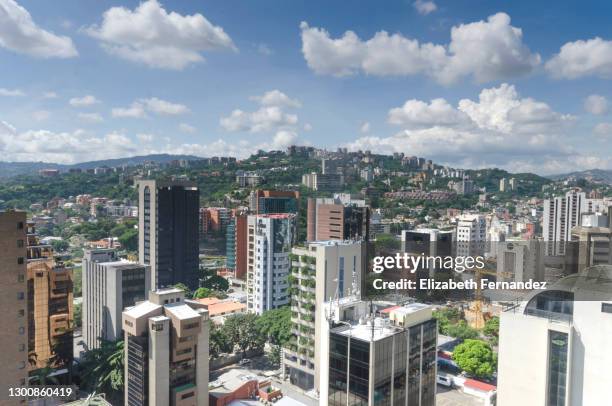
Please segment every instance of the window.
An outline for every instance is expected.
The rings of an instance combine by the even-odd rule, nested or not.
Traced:
[[[20,230],[24,228],[24,223],[22,222],[18,222],[17,225],[17,229],[21,229]]]
[[[18,277],[18,282],[24,282],[25,280],[25,275],[23,274],[19,274]]]
[[[20,317],[24,317],[25,313],[25,310],[23,309],[19,309],[18,312],[18,316]]]
[[[18,292],[17,295],[17,299],[20,300],[24,300],[24,296],[25,298],[24,292]]]
[[[22,257],[18,257],[17,260],[17,264],[21,265],[24,264],[24,258]]]
[[[602,303],[601,311],[607,313],[612,313],[612,303]]]
[[[23,327],[19,327],[18,331],[20,335],[26,334],[25,333],[25,328]]]
[[[20,239],[18,240],[17,241],[17,247],[19,248],[23,248],[24,246],[24,240]]]

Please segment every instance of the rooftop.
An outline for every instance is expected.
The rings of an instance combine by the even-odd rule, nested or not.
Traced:
[[[165,304],[164,307],[166,311],[170,313],[178,319],[183,320],[201,317],[199,313],[187,305],[181,302],[177,303]]]
[[[144,316],[162,307],[149,301],[144,301],[132,307],[126,308],[124,312],[127,316],[135,318],[139,318]]]
[[[363,324],[353,324],[350,328],[342,326],[334,330],[336,333],[369,342],[374,342],[389,337],[402,331],[402,329],[389,324],[388,321],[381,318],[375,318],[373,322],[369,321]]]

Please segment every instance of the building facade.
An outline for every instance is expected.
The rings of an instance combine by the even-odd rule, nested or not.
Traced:
[[[208,406],[209,342],[209,312],[195,302],[185,301],[183,290],[171,288],[149,292],[149,299],[125,310],[123,314],[123,323],[125,350],[125,396],[124,405],[129,406]]]
[[[563,256],[565,253],[565,242],[571,241],[571,229],[576,226],[580,225],[581,214],[588,211],[585,193],[578,190],[568,191],[565,196],[552,198],[544,201],[543,226],[543,236],[546,243],[546,254],[550,256]]]
[[[150,288],[150,271],[149,266],[119,259],[113,249],[101,249],[99,250],[85,250],[82,262],[82,292],[83,298],[82,319],[82,328],[83,340],[87,349],[99,348],[101,339],[109,341],[115,341],[123,337],[121,316],[124,308],[134,306],[137,302],[144,301]]]
[[[364,200],[343,202],[340,197],[328,198],[308,199],[307,216],[307,241],[346,240],[348,239],[369,241],[370,209],[365,204]]]
[[[2,362],[2,368],[0,368],[0,384],[3,399],[8,399],[8,388],[24,386],[27,382],[28,372],[28,309],[26,297],[27,293],[26,268],[27,253],[26,242],[27,238],[26,213],[18,211],[0,211],[0,264],[0,304],[4,310],[4,322],[0,338],[0,347],[3,351]],[[6,400],[6,405],[13,405],[20,404],[19,400],[11,401]]]
[[[199,191],[195,184],[191,182],[144,180],[137,180],[139,199],[139,263],[149,265],[151,270],[151,287],[155,288],[171,286],[177,283],[183,283],[193,290],[198,287],[199,249],[199,228],[198,224],[199,214]]]

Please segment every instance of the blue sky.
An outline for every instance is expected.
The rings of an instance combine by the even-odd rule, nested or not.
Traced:
[[[414,154],[459,167],[500,167],[516,171],[554,173],[598,167],[612,168],[610,160],[612,133],[612,31],[610,2],[395,1],[307,1],[72,1],[0,0],[0,160],[61,162],[66,163],[159,152],[245,157],[259,148],[283,148],[293,143]]]

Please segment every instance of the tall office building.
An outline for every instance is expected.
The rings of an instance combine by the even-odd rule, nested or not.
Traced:
[[[320,395],[320,404],[331,406],[360,405],[364,406],[385,405],[401,405],[434,406],[436,390],[436,364],[437,322],[432,317],[432,307],[418,302],[395,309],[388,319],[373,317],[363,320],[333,325],[329,333],[329,347],[324,349],[328,354],[328,386],[323,388]]]
[[[300,196],[298,191],[259,190],[252,191],[249,198],[250,202],[249,206],[251,212],[255,214],[267,214],[290,213],[297,214],[299,211],[299,198]]]
[[[320,310],[321,305],[327,301],[359,293],[365,262],[365,243],[350,241],[325,241],[309,243],[307,247],[296,247],[292,249],[291,300],[293,332],[297,338],[284,350],[283,363],[283,373],[290,378],[291,383],[305,390],[314,388],[319,391],[321,346],[315,345],[326,339],[316,327],[321,323],[320,317],[324,317]]]
[[[568,192],[562,197],[557,197],[550,199],[544,201],[543,228],[543,236],[546,243],[546,254],[550,256],[563,256],[565,253],[565,242],[571,241],[571,229],[580,224],[581,214],[588,212],[585,193],[575,189]]]
[[[149,265],[151,270],[151,288],[169,287],[177,283],[183,283],[191,289],[196,289],[199,284],[198,278],[199,258],[199,228],[198,224],[199,214],[199,191],[194,182],[178,181],[137,180],[139,196],[139,263]]]
[[[289,256],[292,246],[295,241],[296,214],[261,214],[261,215],[248,215],[247,234],[248,247],[247,256],[247,311],[260,314],[267,310],[274,309],[289,304],[290,298],[288,280],[291,266]]]
[[[583,273],[571,275],[559,280],[547,290],[537,292],[526,301],[503,312],[500,317],[498,383],[497,406],[531,405],[565,406],[584,405],[609,405],[610,376],[607,372],[612,362],[612,350],[609,344],[612,333],[612,293],[609,288],[612,283],[612,266],[600,265],[586,269]]]
[[[28,351],[36,361],[30,363],[30,370],[42,368],[50,365],[55,368],[64,368],[71,365],[73,356],[73,296],[72,269],[65,266],[62,261],[56,259],[51,245],[41,244],[33,222],[28,222],[27,227],[27,288],[28,310]]]
[[[510,239],[502,242],[490,242],[496,245],[497,261],[497,281],[508,281],[525,282],[531,279],[535,281],[545,281],[544,262],[544,246],[542,242],[538,240],[528,240]]]
[[[0,211],[0,275],[0,305],[4,312],[2,329],[0,333],[0,348],[2,348],[2,366],[0,370],[0,387],[2,399],[8,399],[8,387],[22,387],[27,383],[28,371],[28,326],[26,293],[27,289],[26,275],[27,271],[26,266],[27,251],[26,246],[27,232],[26,221],[26,213],[18,211]],[[17,401],[6,401],[8,405],[18,404],[21,402]]]
[[[125,397],[124,404],[128,406],[208,406],[209,342],[209,312],[196,302],[185,301],[184,292],[179,289],[171,288],[149,292],[149,299],[125,310],[123,314],[123,322],[125,353]]]
[[[424,229],[403,230],[401,234],[401,251],[408,254],[417,256],[421,254],[425,256],[439,257],[452,256],[455,249],[455,230],[442,230],[430,228],[422,228]],[[436,271],[434,262],[432,260],[429,268],[418,269],[415,271],[428,271],[429,277],[434,277]]]
[[[456,255],[460,257],[469,257],[484,256],[487,230],[485,216],[478,214],[464,214],[458,218],[456,235],[457,247]]]
[[[593,227],[577,226],[572,228],[571,233],[571,242],[566,243],[565,256],[565,266],[568,274],[581,272],[590,266],[612,264],[612,229],[605,227]]]
[[[365,205],[365,201],[361,200],[345,200],[341,199],[340,194],[333,198],[328,198],[308,199],[307,213],[307,241],[340,240],[369,240],[370,209]]]
[[[248,250],[247,235],[247,225],[248,215],[244,213],[237,213],[235,217],[235,242],[234,246],[235,252],[235,267],[234,269],[235,277],[246,281],[248,268],[247,263]]]
[[[87,349],[94,349],[100,346],[99,338],[110,341],[114,341],[123,338],[121,316],[124,308],[134,306],[137,302],[144,301],[150,288],[150,266],[119,259],[115,250],[109,249],[85,250],[82,262],[82,294],[83,298],[82,319],[82,327],[84,343]]]

